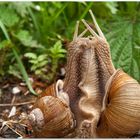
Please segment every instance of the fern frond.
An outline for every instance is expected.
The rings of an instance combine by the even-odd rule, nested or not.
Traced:
[[[116,68],[121,68],[126,72],[139,81],[140,81],[140,43],[140,23],[129,21],[127,20],[128,21],[123,20],[125,21],[117,21],[115,25],[114,22],[111,26],[110,24],[110,29],[109,33],[106,34],[107,39],[110,45],[112,58],[114,64]]]

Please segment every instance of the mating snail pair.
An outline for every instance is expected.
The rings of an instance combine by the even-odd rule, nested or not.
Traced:
[[[90,9],[90,13],[96,28],[98,35],[83,19],[82,21],[87,29],[78,36],[78,30],[79,22],[77,22],[76,28],[73,40],[69,45],[68,48],[67,64],[66,73],[64,81],[59,80],[54,84],[47,88],[45,92],[38,98],[29,116],[36,137],[68,137],[97,138],[105,137],[109,138],[116,137],[129,137],[133,135],[140,130],[140,86],[138,82],[127,74],[121,70],[116,70],[112,62],[110,53],[110,49],[108,44],[92,13]],[[92,37],[83,37],[88,30],[91,33]]]

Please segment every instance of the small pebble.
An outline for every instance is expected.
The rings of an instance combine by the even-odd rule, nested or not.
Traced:
[[[13,95],[14,94],[17,94],[21,92],[21,91],[18,87],[14,87],[12,90]]]
[[[20,83],[21,86],[26,86],[26,83]]]
[[[64,76],[66,72],[64,68],[61,68],[60,71],[61,71],[61,75]]]
[[[16,113],[16,108],[17,107],[13,106],[9,114],[8,118],[9,118],[15,115]]]

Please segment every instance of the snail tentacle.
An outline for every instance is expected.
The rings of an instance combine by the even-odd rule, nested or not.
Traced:
[[[69,97],[67,93],[63,91],[65,90],[63,88],[64,82],[63,81],[59,79],[56,83],[56,87],[55,85],[56,91],[56,96],[69,106]]]
[[[96,33],[87,23],[83,18],[82,20],[83,24],[84,24],[91,34],[97,38],[98,39],[102,38],[100,37],[96,34]]]
[[[99,36],[106,40],[105,36],[104,35],[97,22],[92,11],[93,10],[89,10],[89,12],[92,18],[93,22],[94,23],[99,35],[101,35]]]
[[[76,23],[76,25],[75,30],[73,38],[73,42],[74,41],[77,39],[78,35],[79,22],[78,20]]]
[[[88,30],[89,29],[85,29],[77,38],[80,38],[84,36]]]

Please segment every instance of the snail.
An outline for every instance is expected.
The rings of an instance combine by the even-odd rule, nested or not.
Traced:
[[[63,81],[59,80],[54,84],[49,87],[37,100],[35,104],[33,109],[30,114],[30,118],[35,134],[40,137],[67,137],[90,138],[96,137],[100,138],[104,137],[108,138],[119,137],[130,137],[140,130],[140,86],[138,82],[127,74],[121,69],[115,69],[111,58],[110,49],[109,45],[104,35],[99,27],[91,10],[90,9],[90,13],[94,23],[97,30],[97,33],[87,24],[85,20],[82,21],[87,29],[78,36],[78,30],[79,22],[77,22],[76,29],[74,34],[73,41],[69,44],[68,48],[67,65],[65,78]],[[92,37],[83,37],[88,30],[91,33]],[[64,113],[68,117],[64,117],[63,121],[58,117],[63,115]],[[53,123],[47,124],[51,120],[46,120],[50,117],[52,117]],[[50,107],[51,107],[55,110],[54,112],[50,112]],[[57,123],[60,124],[59,131],[57,128]],[[54,115],[55,112],[59,114]],[[64,107],[59,107],[62,105]],[[52,106],[48,106],[51,104]]]
[[[93,47],[95,48],[95,52],[97,57],[97,62],[99,65],[99,73],[100,75],[99,80],[101,92],[103,93],[103,97],[101,113],[100,121],[99,121],[97,129],[97,134],[99,138],[104,137],[108,138],[119,137],[130,137],[134,135],[135,133],[139,131],[140,127],[140,86],[138,82],[130,76],[120,69],[115,69],[111,59],[110,50],[109,44],[107,42],[104,35],[99,27],[91,10],[90,9],[90,13],[94,22],[99,35],[96,34],[87,23],[83,20],[84,25],[85,25],[92,35],[94,35],[95,44]]]
[[[98,135],[100,137],[130,137],[134,135],[135,133],[139,131],[140,127],[140,86],[137,81],[121,70],[119,69],[113,74],[107,82],[106,87],[106,93],[104,97],[104,101],[103,103],[101,119],[99,123],[99,125],[97,129]]]
[[[34,131],[35,137],[61,137],[71,132],[75,125],[73,113],[71,111],[69,107],[69,98],[67,94],[62,90],[63,85],[63,81],[62,80],[58,80],[56,83],[47,88],[47,90],[42,93],[38,98],[32,110],[28,116]]]
[[[101,98],[99,89],[97,81],[97,66],[95,62],[95,55],[94,50],[95,49],[91,48],[92,43],[89,38],[80,38],[76,37],[68,46],[68,60],[67,64],[66,75],[64,81],[59,80],[54,84],[47,88],[45,92],[38,98],[36,103],[32,111],[29,116],[32,125],[36,136],[39,137],[82,137],[80,138],[96,137],[96,127],[100,117],[101,105]],[[60,101],[67,104],[69,119],[70,123],[66,123],[65,120],[62,122],[59,117],[63,112],[66,113],[66,108],[62,107],[56,103],[60,103]],[[59,134],[56,130],[56,125],[48,122],[49,115],[50,116],[57,121],[55,122],[58,123],[61,121],[61,127],[59,127]],[[49,106],[51,102],[52,107],[59,112],[58,115],[54,115],[52,111],[50,115]],[[67,131],[62,133],[64,126],[71,123],[72,121],[75,125],[65,127]],[[37,115],[43,116],[42,119],[44,123],[41,123],[41,127],[37,128],[40,126],[40,119]],[[53,128],[52,131],[48,130],[51,124]],[[74,118],[73,118],[71,114],[74,114]],[[68,122],[67,118],[63,118],[67,120]],[[61,114],[60,110],[61,107]]]

